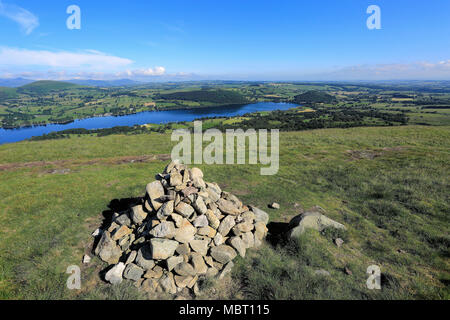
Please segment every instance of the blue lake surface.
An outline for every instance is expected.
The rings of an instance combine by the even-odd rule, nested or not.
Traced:
[[[285,110],[299,106],[294,104],[284,103],[262,102],[240,106],[220,107],[210,107],[181,110],[151,111],[122,116],[116,116],[96,117],[77,120],[71,123],[65,124],[49,124],[45,126],[37,126],[12,129],[0,129],[0,144],[11,143],[21,141],[35,136],[39,136],[53,132],[76,128],[95,129],[111,128],[117,126],[127,126],[140,125],[150,123],[157,124],[173,122],[190,121],[201,118],[208,117],[226,117],[243,115],[247,113],[262,111]]]

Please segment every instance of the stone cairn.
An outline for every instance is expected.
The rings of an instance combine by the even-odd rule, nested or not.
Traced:
[[[195,168],[190,168],[176,161],[168,164],[163,173],[156,175],[156,180],[146,185],[146,194],[141,203],[124,212],[114,214],[110,225],[103,230],[97,229],[95,233],[100,239],[94,251],[95,255],[112,267],[105,273],[105,280],[113,284],[119,284],[125,279],[136,281],[136,285],[147,292],[175,294],[187,288],[195,293],[198,289],[198,279],[202,277],[223,278],[233,268],[233,260],[238,254],[244,258],[247,249],[260,246],[267,233],[268,214],[253,206],[247,207],[235,196],[222,190],[216,183],[204,182],[202,170]]]

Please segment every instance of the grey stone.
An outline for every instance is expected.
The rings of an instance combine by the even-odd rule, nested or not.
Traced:
[[[122,254],[120,247],[116,245],[115,241],[111,240],[110,233],[107,231],[103,233],[101,238],[94,252],[102,260],[110,264],[117,264]]]
[[[202,171],[198,168],[194,167],[189,170],[190,178],[192,181],[198,178],[201,178],[201,180],[204,176]]]
[[[193,225],[198,228],[200,228],[205,227],[209,225],[208,220],[206,216],[206,215],[203,214],[199,216],[194,220]]]
[[[97,228],[91,235],[94,237],[96,237],[102,234],[103,232],[104,231],[99,228]]]
[[[194,187],[199,188],[205,188],[206,186],[206,184],[202,178],[197,178],[192,181],[194,186]]]
[[[157,180],[156,180],[146,186],[146,191],[151,203],[152,207],[157,211],[162,206],[162,202],[158,199],[164,195],[164,189],[161,182]]]
[[[203,215],[206,213],[207,209],[207,208],[202,198],[201,197],[197,197],[197,198],[193,203],[192,205],[197,212],[198,214]]]
[[[180,185],[183,183],[183,176],[178,172],[174,170],[170,173],[170,185],[173,187]]]
[[[280,209],[280,205],[278,203],[274,202],[269,206],[273,209],[277,209],[276,210]]]
[[[176,250],[176,252],[180,255],[188,255],[190,252],[191,251],[189,246],[188,243],[182,243],[184,244],[179,244]]]
[[[203,259],[202,255],[196,252],[192,252],[191,255],[190,260],[191,258],[191,263],[193,266],[196,273],[197,274],[205,274],[208,268],[205,263],[204,259]]]
[[[188,220],[184,219],[180,227],[175,230],[175,240],[182,243],[187,243],[194,239],[195,234],[196,232],[196,228],[192,226],[192,225]]]
[[[258,239],[258,241],[262,241],[266,235],[268,230],[266,226],[262,221],[255,223],[255,231],[254,233],[255,243]]]
[[[188,263],[184,262],[177,264],[174,268],[174,272],[179,275],[182,276],[195,276],[196,274],[195,270],[194,270],[193,266]]]
[[[130,216],[133,222],[133,223],[138,225],[142,223],[147,216],[147,214],[144,210],[142,205],[139,205],[132,207],[130,212]]]
[[[204,226],[206,227],[199,228],[197,232],[197,234],[202,236],[206,236],[213,239],[216,234],[217,233],[215,229],[214,229],[209,226]]]
[[[174,213],[171,214],[171,219],[174,221],[177,228],[181,227],[182,223],[184,218],[181,215]]]
[[[131,225],[131,221],[127,213],[123,213],[115,219],[115,222],[121,225],[126,225],[124,226],[130,227]]]
[[[184,202],[180,202],[175,208],[175,211],[185,218],[189,218],[194,212],[195,211],[193,207],[188,204]]]
[[[214,240],[214,244],[217,246],[221,245],[221,243],[222,245],[224,241],[224,237],[220,234],[222,233],[217,232],[213,240]]]
[[[206,255],[208,251],[208,247],[209,241],[207,240],[193,240],[189,242],[189,243],[191,247],[194,251],[199,253],[204,256],[205,255]]]
[[[241,222],[233,227],[232,229],[234,234],[237,236],[241,235],[243,233],[252,231],[254,227],[254,224],[250,222]]]
[[[191,276],[182,276],[176,275],[174,276],[175,282],[178,288],[184,288],[188,286],[189,284],[193,279],[193,277]]]
[[[127,265],[134,262],[136,258],[137,254],[137,251],[131,251],[127,258],[126,263],[125,261],[125,265]]]
[[[219,210],[225,214],[232,215],[238,215],[242,212],[241,211],[239,208],[234,202],[221,198],[217,203]]]
[[[222,191],[220,187],[217,183],[205,183],[207,184],[207,188],[213,191],[220,196],[222,193]]]
[[[152,269],[155,265],[155,263],[152,258],[152,254],[149,247],[147,246],[143,246],[138,250],[135,261],[136,261],[136,264],[140,266],[146,270]]]
[[[255,222],[262,222],[266,225],[268,224],[269,220],[269,215],[264,211],[254,206],[250,206],[250,207],[252,211],[255,215]]]
[[[254,213],[251,211],[247,211],[241,214],[242,221],[249,223],[254,223],[256,217]]]
[[[213,267],[214,266],[212,257],[210,256],[204,256],[204,258],[203,256],[204,260],[208,266],[209,265],[211,267]]]
[[[159,284],[163,290],[167,293],[172,294],[176,294],[177,290],[176,291],[176,286],[174,280],[173,274],[171,273],[167,273],[162,276],[159,281]]]
[[[155,266],[153,269],[147,270],[148,271],[144,274],[144,278],[148,278],[159,279],[162,277],[163,273],[163,268],[159,266]]]
[[[240,256],[245,257],[246,249],[245,245],[241,238],[237,236],[235,237],[230,238],[229,242],[231,246],[235,249],[236,249]]]
[[[157,214],[158,219],[163,220],[164,220],[173,213],[174,207],[174,201],[170,201],[163,203],[163,204],[158,211]]]
[[[126,226],[124,225],[122,226],[121,226],[117,229],[116,229],[112,235],[112,240],[116,241],[121,239],[127,236],[132,233],[132,230]]]
[[[182,256],[172,256],[166,260],[167,266],[168,271],[172,271],[177,264],[184,262],[184,260]]]
[[[174,237],[175,235],[175,226],[173,222],[169,221],[163,221],[155,227],[149,232],[150,235],[157,238],[165,238],[170,239]]]
[[[105,280],[109,282],[114,285],[119,284],[121,283],[123,279],[122,276],[123,273],[125,268],[125,264],[121,262],[117,264],[112,268],[105,274]]]
[[[182,190],[182,193],[184,197],[189,197],[190,195],[198,193],[198,189],[194,187],[190,186],[191,187],[188,187]]]
[[[220,246],[213,247],[210,249],[210,253],[213,258],[217,261],[223,264],[225,264],[234,259],[237,255],[235,250],[231,247],[227,245],[218,245]]]
[[[243,206],[242,202],[234,195],[228,192],[222,192],[222,197],[228,201],[231,201],[235,207],[240,208]]]
[[[214,202],[217,202],[220,198],[220,193],[218,193],[212,188],[208,187],[206,190],[207,193],[209,198],[210,199]]]
[[[127,265],[123,273],[123,277],[134,281],[138,281],[142,276],[144,272],[144,269],[132,263]]]
[[[329,227],[337,229],[341,229],[345,230],[346,228],[345,226],[329,218],[318,212],[312,211],[308,211],[293,218],[289,223],[288,227],[287,236],[294,238],[304,233],[306,229],[313,229],[319,231],[321,231]]]
[[[152,255],[152,259],[159,260],[164,260],[174,255],[174,253],[179,244],[177,241],[165,239],[157,238],[153,238],[151,239],[150,240],[150,250]]]
[[[254,246],[254,236],[252,232],[246,232],[248,233],[244,233],[241,235],[242,241],[243,241],[246,248],[250,248]]]
[[[344,241],[343,239],[339,238],[335,239],[334,241],[337,247],[341,247],[343,245]]]
[[[84,263],[82,264],[89,264],[91,260],[91,257],[88,255],[84,255],[83,258],[82,262]]]
[[[176,160],[171,161],[166,167],[164,170],[164,173],[168,174],[172,173],[171,172],[176,166],[181,164],[181,161],[178,159],[174,159]]]
[[[209,226],[210,226],[215,229],[216,229],[219,227],[220,223],[220,221],[211,209],[208,209],[205,215],[206,215],[208,222]]]
[[[327,271],[323,269],[317,269],[319,270],[315,270],[314,274],[320,276],[331,276],[331,274]]]
[[[230,216],[226,216],[221,222],[219,226],[218,231],[222,236],[227,236],[227,235],[232,228],[233,228],[235,224],[235,220],[233,216],[229,215]]]

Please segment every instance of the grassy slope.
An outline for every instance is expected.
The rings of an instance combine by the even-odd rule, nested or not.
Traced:
[[[273,201],[280,202],[282,210],[269,212],[273,221],[285,222],[299,211],[297,203],[306,208],[319,205],[327,210],[327,215],[347,225],[350,229],[344,236],[346,243],[339,250],[332,244],[331,237],[312,232],[293,243],[274,248],[268,244],[248,254],[248,259],[238,259],[233,275],[235,280],[217,298],[286,298],[290,299],[331,298],[449,298],[448,283],[450,277],[449,258],[449,205],[448,192],[449,152],[448,139],[450,127],[408,127],[334,129],[281,133],[280,170],[276,176],[260,176],[258,166],[202,166],[207,181],[216,181],[227,191],[233,192],[245,202],[263,207]],[[110,200],[142,195],[146,184],[165,167],[165,162],[119,163],[118,157],[171,153],[170,135],[143,135],[72,138],[68,140],[25,142],[0,146],[0,164],[13,164],[38,161],[68,160],[62,163],[0,171],[0,298],[141,298],[127,281],[121,288],[112,288],[98,281],[98,271],[105,266],[96,259],[90,267],[83,268],[82,291],[78,293],[65,289],[67,265],[78,264],[91,242],[90,234],[100,223]],[[384,275],[383,291],[372,291],[365,288],[366,268],[373,263],[379,265]],[[381,154],[373,159],[353,159],[347,150],[370,150]],[[313,275],[315,269],[327,269],[333,276],[324,278]],[[50,173],[55,169],[71,169],[67,174]],[[346,275],[342,270],[347,266],[354,274]]]
[[[56,81],[50,81],[44,80],[42,81],[38,81],[22,86],[17,89],[20,92],[32,94],[42,94],[57,90],[62,90],[83,87],[81,86],[76,84],[64,82]]]
[[[17,97],[17,93],[16,88],[2,87],[0,87],[0,99],[8,99]]]

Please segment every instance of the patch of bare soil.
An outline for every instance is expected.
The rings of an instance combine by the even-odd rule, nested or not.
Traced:
[[[70,159],[62,160],[48,161],[44,161],[21,163],[16,163],[0,164],[0,171],[9,171],[24,168],[32,168],[50,166],[62,167],[70,165],[93,165],[98,164],[117,165],[131,163],[141,163],[155,161],[167,161],[171,158],[170,154],[159,154],[157,155],[127,156],[110,158],[98,158],[86,160],[74,160]],[[55,174],[65,174],[71,171],[68,169],[53,169],[48,171],[48,173]]]
[[[347,149],[346,154],[348,154],[350,158],[349,160],[351,161],[356,160],[360,160],[364,159],[368,160],[372,160],[376,158],[392,152],[398,152],[402,151],[407,148],[403,147],[398,146],[400,147],[386,147],[379,150],[348,150]]]

